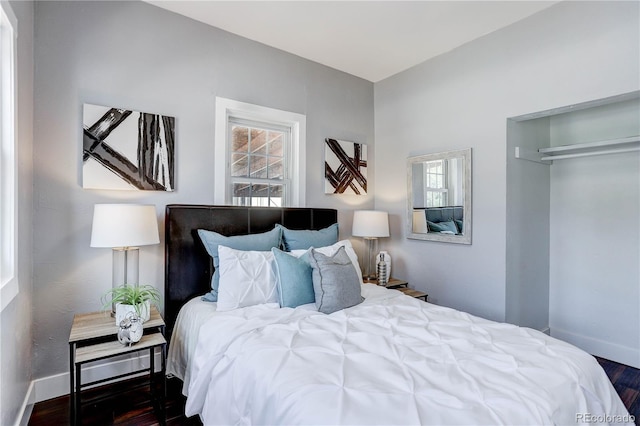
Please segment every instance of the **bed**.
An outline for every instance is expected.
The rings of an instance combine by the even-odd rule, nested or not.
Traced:
[[[616,424],[634,424],[604,372],[592,356],[568,344],[531,329],[485,320],[456,310],[430,304],[375,285],[358,283],[363,302],[328,314],[319,312],[314,303],[281,308],[279,303],[265,303],[221,311],[216,303],[204,301],[200,296],[211,290],[212,260],[198,237],[198,229],[206,229],[226,235],[256,234],[272,230],[277,223],[291,229],[322,230],[336,222],[337,212],[329,209],[288,209],[169,205],[166,218],[166,262],[165,317],[171,337],[167,370],[184,382],[183,392],[187,397],[186,416],[199,415],[204,424]]]

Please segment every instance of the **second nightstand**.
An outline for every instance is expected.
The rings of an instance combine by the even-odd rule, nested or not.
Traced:
[[[404,280],[394,278],[390,278],[388,282],[385,287],[389,289],[394,289],[400,291],[406,295],[410,296],[415,298],[422,299],[426,302],[428,301],[428,294],[414,289],[408,288],[408,282]],[[376,284],[377,286],[377,281],[366,280],[365,283]]]
[[[394,278],[390,278],[385,287],[390,289],[407,288],[408,288],[408,283],[407,281]]]
[[[428,300],[428,294],[425,293],[418,290],[408,288],[404,287],[405,288],[400,287],[402,288],[396,288],[396,290],[400,291],[406,295],[412,297],[419,299],[423,299],[426,303]]]
[[[388,288],[389,289],[395,289],[401,287],[406,287],[408,286],[408,282],[406,281],[394,278],[390,278],[386,285],[384,287]],[[367,283],[377,285],[377,281],[373,280],[364,280],[364,283]]]

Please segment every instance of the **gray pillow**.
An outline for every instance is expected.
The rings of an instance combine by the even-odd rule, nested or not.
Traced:
[[[312,249],[309,259],[312,270],[312,277],[316,307],[322,313],[329,314],[361,303],[364,299],[361,295],[361,285],[354,266],[346,252],[344,247],[340,247],[336,253],[332,256],[327,256]]]

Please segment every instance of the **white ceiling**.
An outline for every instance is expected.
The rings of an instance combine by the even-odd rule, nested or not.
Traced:
[[[157,6],[239,35],[374,82],[381,80],[529,16],[558,2],[555,1],[238,1],[145,0]]]

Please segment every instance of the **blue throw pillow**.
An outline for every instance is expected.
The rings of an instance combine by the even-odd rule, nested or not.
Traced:
[[[221,245],[238,250],[269,251],[273,247],[278,247],[281,239],[281,233],[280,229],[276,228],[265,233],[233,236],[228,237],[212,231],[198,229],[198,234],[209,255],[213,258],[213,262],[215,270],[212,279],[212,291],[202,298],[207,301],[216,302],[218,297],[219,275],[219,263],[218,246]]]
[[[280,306],[294,308],[298,306],[314,302],[315,298],[312,277],[312,269],[309,258],[310,254],[308,251],[298,258],[276,248],[272,248],[271,251],[274,255],[276,266],[276,273],[278,277],[277,286]]]
[[[458,232],[456,225],[453,221],[439,222],[435,222],[427,221],[428,226],[430,232],[439,232],[448,231],[457,234]]]
[[[323,247],[332,245],[338,242],[338,224],[336,223],[321,230],[290,230],[279,224],[275,227],[282,230],[283,247],[288,251],[303,249],[308,249],[312,247]]]
[[[463,232],[463,221],[461,220],[454,220],[454,221],[456,225],[458,230],[458,234],[462,234]]]

